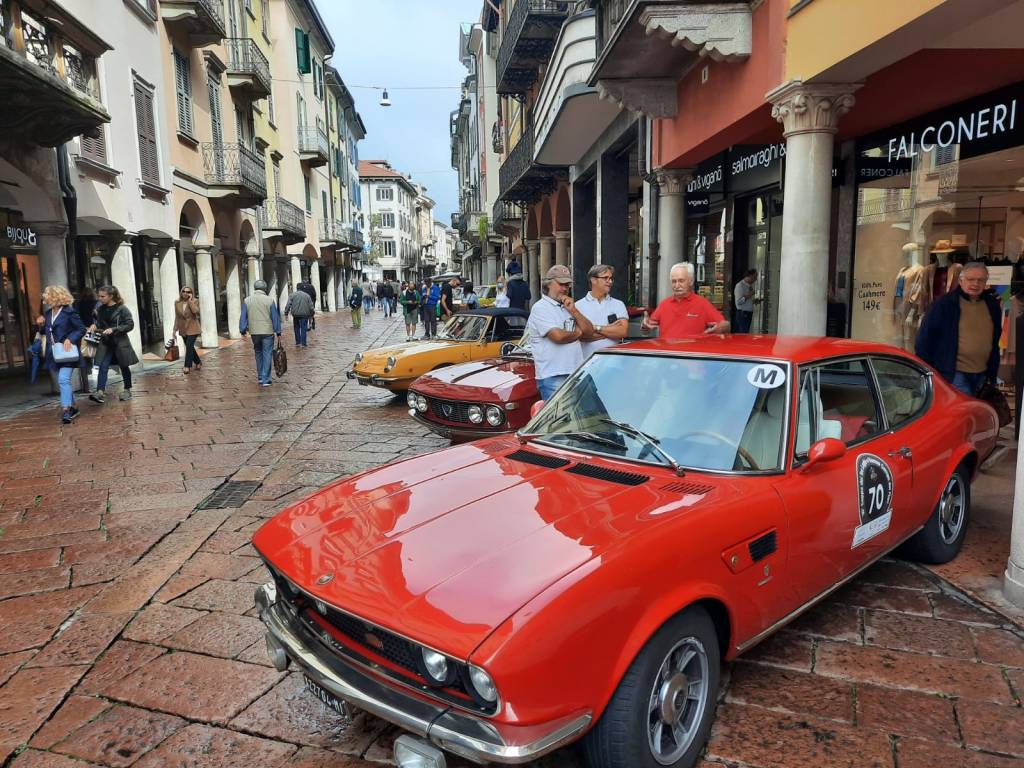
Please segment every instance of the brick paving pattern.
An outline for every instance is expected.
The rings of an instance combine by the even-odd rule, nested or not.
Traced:
[[[0,423],[0,766],[18,768],[217,767],[365,768],[390,762],[395,729],[365,714],[344,721],[303,693],[299,675],[274,671],[267,659],[251,595],[267,574],[248,543],[252,532],[277,511],[337,477],[445,445],[409,420],[402,399],[346,381],[343,373],[355,352],[403,335],[401,324],[375,314],[355,333],[341,314],[320,319],[308,350],[289,349],[290,372],[267,391],[256,386],[250,345],[246,341],[206,356],[203,372],[183,378],[177,366],[138,378],[133,403],[83,404],[79,422],[61,430],[52,409],[38,409]],[[992,767],[1024,764],[1024,634],[1006,619],[969,600],[928,571],[886,560],[727,669],[717,719],[703,767],[874,766],[881,768]],[[200,501],[226,479],[261,482],[256,493],[236,509],[195,510]],[[579,767],[577,754],[569,748],[533,765]]]

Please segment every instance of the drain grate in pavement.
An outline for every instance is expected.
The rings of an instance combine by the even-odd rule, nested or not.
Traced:
[[[213,509],[236,508],[241,506],[256,490],[262,484],[258,481],[227,481],[217,488],[197,506],[197,509]]]

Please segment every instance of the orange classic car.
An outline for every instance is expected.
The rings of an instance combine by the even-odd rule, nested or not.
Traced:
[[[687,767],[696,764],[714,719],[722,662],[746,651],[891,550],[928,562],[947,562],[959,552],[969,517],[972,477],[996,444],[996,413],[986,404],[959,394],[915,358],[896,348],[847,340],[737,335],[680,342],[644,341],[600,351],[581,367],[516,435],[496,436],[397,462],[331,484],[268,521],[252,539],[274,578],[255,593],[273,665],[301,671],[311,694],[338,711],[362,708],[409,731],[394,744],[398,766],[439,768],[451,753],[479,762],[523,763],[580,739],[588,768]]]

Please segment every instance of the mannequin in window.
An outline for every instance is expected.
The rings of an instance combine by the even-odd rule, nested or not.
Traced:
[[[925,284],[926,269],[920,262],[920,246],[914,241],[903,246],[903,252],[906,258],[906,263],[896,275],[893,296],[893,313],[895,328],[895,343],[912,352],[921,317],[927,308],[927,297],[930,293]]]
[[[926,267],[927,271],[925,279],[926,286],[930,294],[928,304],[936,300],[956,287],[962,265],[953,261],[952,254],[956,251],[950,240],[938,240],[931,250],[931,263]]]

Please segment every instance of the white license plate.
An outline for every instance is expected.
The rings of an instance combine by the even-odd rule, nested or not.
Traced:
[[[351,705],[344,701],[339,699],[306,676],[304,676],[304,683],[307,690],[329,708],[344,717],[351,717]]]

